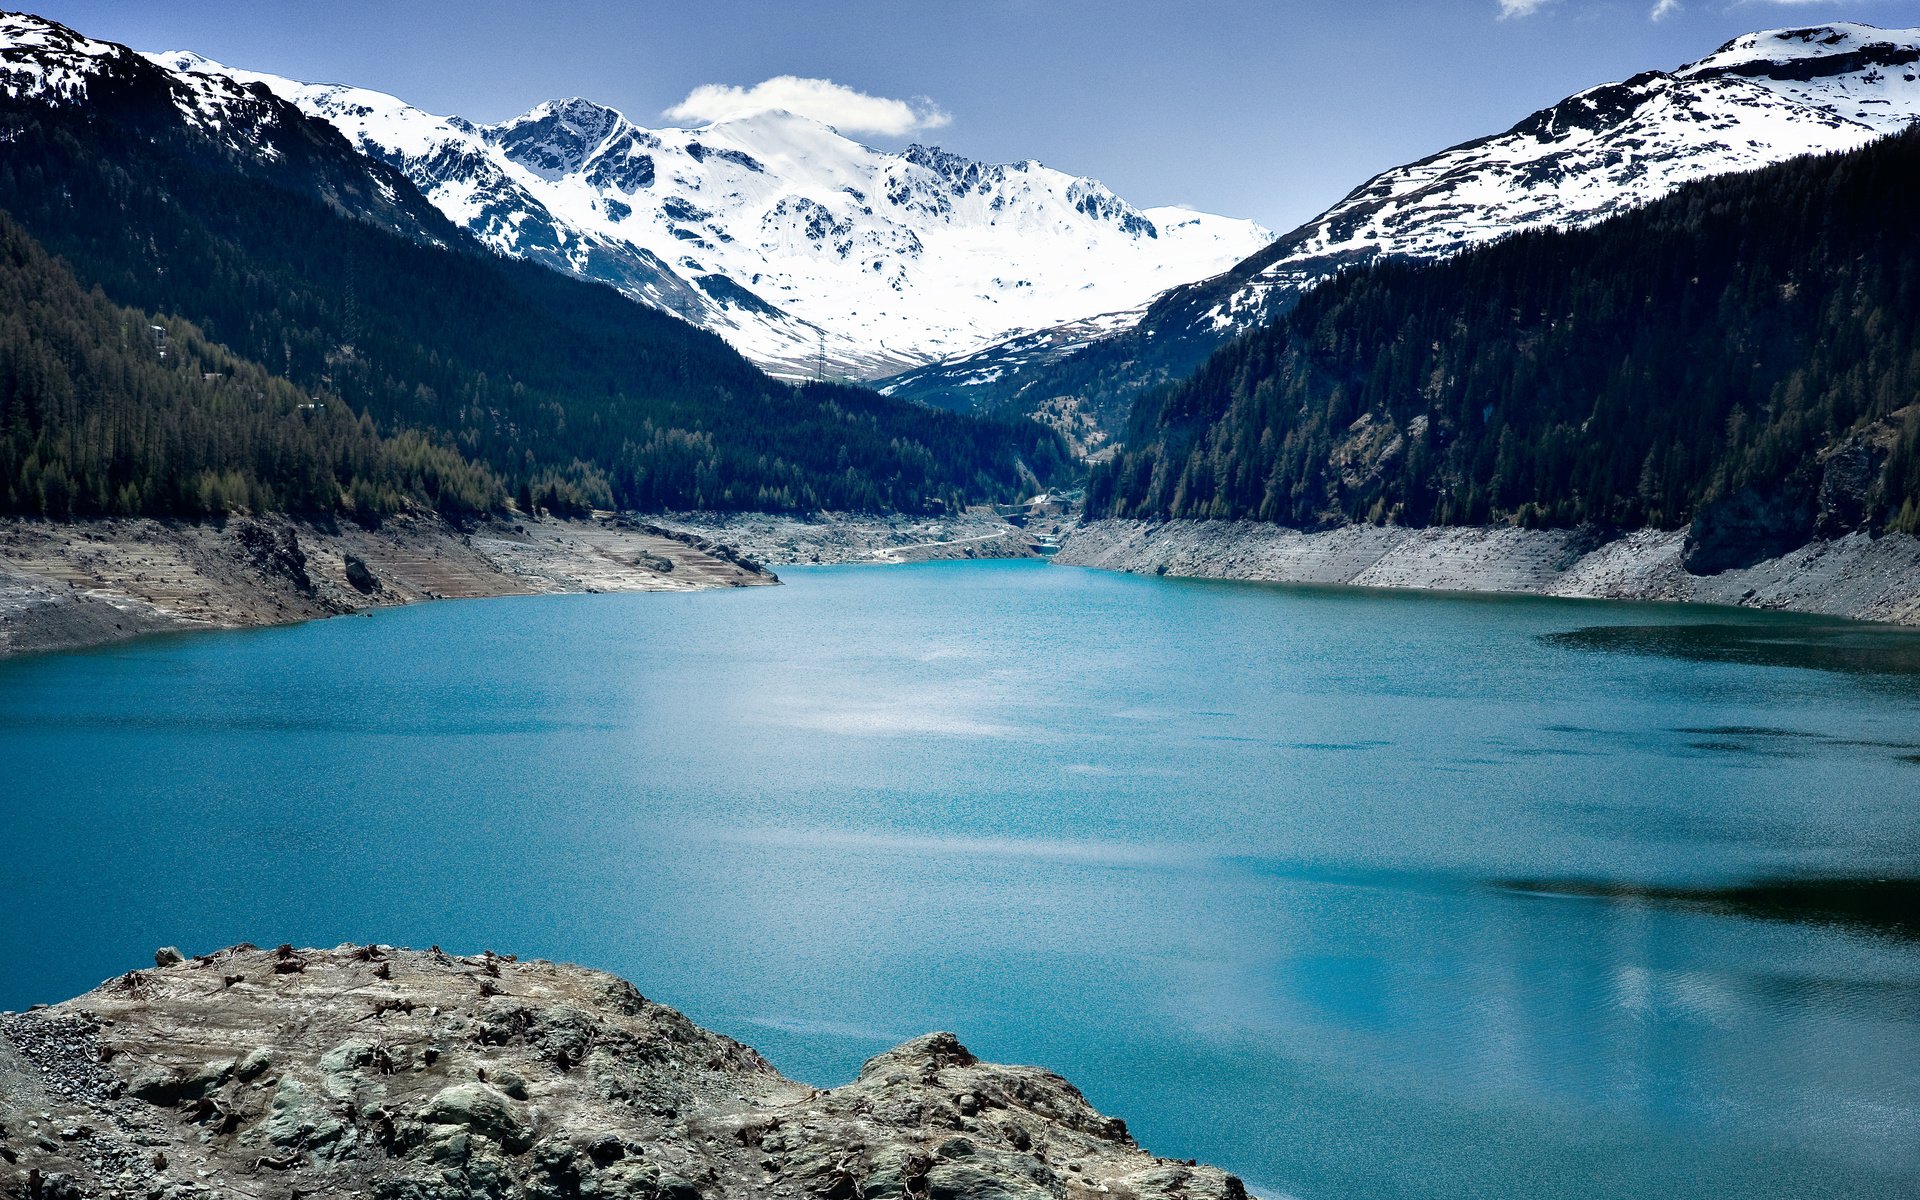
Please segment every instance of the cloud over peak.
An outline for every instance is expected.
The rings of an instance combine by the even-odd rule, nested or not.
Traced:
[[[694,88],[685,99],[663,113],[670,120],[706,123],[749,116],[767,111],[784,110],[828,124],[845,133],[898,137],[948,125],[952,117],[926,97],[904,100],[871,95],[826,79],[780,75],[745,88],[727,84],[707,84]]]

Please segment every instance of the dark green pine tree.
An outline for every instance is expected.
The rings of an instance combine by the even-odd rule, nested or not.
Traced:
[[[1915,474],[1915,427],[1920,415],[1920,224],[1912,221],[1912,198],[1920,188],[1920,129],[1851,152],[1688,185],[1662,201],[1582,231],[1524,233],[1436,264],[1383,263],[1349,273],[1310,293],[1289,316],[1224,348],[1186,382],[1140,397],[1131,416],[1126,448],[1090,479],[1090,511],[1100,516],[1253,518],[1309,528],[1355,521],[1680,527],[1714,505],[1756,496],[1810,526],[1828,457],[1842,449],[1863,464],[1865,505],[1852,527],[1915,529],[1920,480]]]

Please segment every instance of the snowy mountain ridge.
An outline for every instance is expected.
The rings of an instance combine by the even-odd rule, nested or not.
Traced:
[[[1585,226],[1656,199],[1691,180],[1756,168],[1805,154],[1855,149],[1920,118],[1920,30],[1886,31],[1851,23],[1748,34],[1674,73],[1650,72],[1586,90],[1528,117],[1503,134],[1462,145],[1371,179],[1323,215],[1281,240],[1252,284],[1208,312],[1215,322],[1234,326],[1237,312],[1260,308],[1262,290],[1304,286],[1349,261],[1383,255],[1432,258],[1524,228]]]
[[[1801,155],[1854,149],[1920,118],[1920,32],[1839,23],[1752,33],[1730,41],[1707,57],[1671,72],[1652,71],[1586,90],[1530,115],[1503,133],[1467,142],[1371,178],[1325,212],[1281,237],[1221,276],[1172,289],[1133,313],[1114,313],[1098,336],[1031,334],[883,382],[883,390],[965,408],[1036,402],[1085,385],[1084,373],[1069,384],[1054,382],[1059,369],[1081,351],[1104,344],[1111,358],[1152,363],[1166,376],[1183,375],[1232,335],[1273,320],[1307,289],[1348,267],[1382,257],[1440,257],[1524,228],[1585,226],[1656,199],[1691,180],[1756,168]],[[1124,387],[1154,380],[1113,378]]]
[[[328,200],[408,239],[443,246],[458,233],[397,174],[385,164],[350,154],[334,156],[315,141],[316,124],[291,104],[273,94],[227,77],[164,71],[124,45],[88,38],[58,23],[28,14],[0,12],[0,99],[63,108],[136,105],[151,101],[169,107],[184,126],[203,136],[246,173],[285,170],[294,175],[317,172]],[[10,140],[12,131],[0,130],[0,141]]]
[[[777,111],[688,129],[639,127],[614,109],[580,98],[550,101],[508,121],[487,125],[431,114],[384,93],[341,85],[307,83],[228,67],[186,51],[149,56],[185,78],[220,78],[263,87],[338,128],[356,147],[400,170],[449,218],[495,249],[600,280],[719,334],[768,370],[789,375],[831,374],[867,378],[984,345],[1013,334],[1140,303],[1171,286],[1215,273],[1271,240],[1271,233],[1250,222],[1175,209],[1137,210],[1102,185],[1034,163],[986,164],[923,145],[892,154],[864,146],[809,118]]]

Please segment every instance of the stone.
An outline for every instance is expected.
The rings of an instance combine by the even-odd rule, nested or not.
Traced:
[[[930,1163],[926,1156],[898,1148],[891,1148],[874,1155],[861,1189],[862,1194],[870,1200],[884,1200],[924,1192],[924,1184]]]
[[[265,576],[282,578],[301,592],[313,592],[313,583],[306,569],[307,559],[293,527],[283,523],[271,526],[258,520],[244,519],[234,523],[233,532],[236,539],[248,554],[255,569]]]
[[[1764,560],[1776,558],[1810,541],[1817,513],[1811,487],[1801,486],[1784,485],[1764,493],[1750,487],[1705,505],[1691,522],[1682,551],[1682,562],[1688,572],[1698,576],[1716,575],[1731,569],[1746,568]]]
[[[927,1194],[930,1200],[1056,1200],[1053,1193],[1032,1180],[1018,1176],[1010,1176],[973,1163],[950,1162],[935,1165],[927,1175]]]
[[[210,1062],[187,1068],[159,1068],[138,1073],[128,1082],[127,1095],[160,1107],[173,1107],[190,1100],[200,1099],[214,1092],[231,1077],[235,1069],[235,1061],[228,1059]]]
[[[345,577],[350,586],[363,594],[371,594],[380,589],[381,583],[364,561],[354,554],[348,553],[344,555]]]
[[[473,1082],[453,1085],[440,1090],[429,1103],[422,1118],[430,1123],[463,1128],[497,1143],[512,1153],[523,1153],[532,1146],[530,1128],[514,1102],[500,1091],[484,1083]]]
[[[521,1101],[529,1100],[529,1085],[525,1076],[511,1068],[499,1068],[490,1073],[489,1081],[510,1099]]]
[[[185,962],[185,957],[179,949],[168,945],[156,951],[154,957],[156,968],[164,968],[181,964]]]
[[[265,1073],[272,1063],[272,1051],[265,1047],[257,1047],[238,1060],[235,1069],[235,1078],[244,1082],[250,1082]]]
[[[340,1138],[346,1131],[346,1125],[331,1112],[328,1105],[296,1079],[282,1078],[274,1093],[265,1130],[268,1141],[278,1146],[323,1146]]]

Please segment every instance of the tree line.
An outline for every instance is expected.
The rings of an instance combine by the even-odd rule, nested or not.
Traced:
[[[0,210],[116,304],[193,323],[210,343],[281,378],[297,393],[327,396],[406,444],[455,452],[519,500],[567,511],[605,505],[643,509],[928,510],[1017,497],[1072,469],[1064,443],[1028,420],[976,420],[837,385],[791,387],[766,377],[719,339],[602,286],[488,252],[413,196],[410,208],[360,194],[413,186],[360,156],[330,127],[283,105],[267,131],[271,154],[181,120],[162,75],[133,64],[93,84],[86,103],[63,106],[0,96]],[[305,485],[255,474],[274,496],[311,496]],[[43,423],[82,419],[86,413],[47,403]],[[176,503],[142,487],[126,494],[143,505]],[[182,469],[196,451],[177,441]]]
[[[10,220],[0,213],[0,511],[56,517],[150,514],[201,517],[243,510],[348,511],[372,517],[416,505],[459,516],[502,507],[506,492],[491,470],[413,431],[383,437],[370,418],[353,412],[336,397],[311,395],[213,343],[194,324],[116,305],[97,290],[89,291]]]
[[[1583,230],[1526,232],[1434,264],[1381,263],[1349,272],[1309,293],[1288,316],[1221,349],[1188,381],[1141,395],[1131,413],[1126,449],[1093,473],[1088,502],[1095,515],[1255,519],[1308,528],[1344,523],[1683,526],[1712,504],[1740,495],[1813,497],[1831,453],[1855,445],[1870,461],[1861,523],[1873,529],[1920,530],[1920,225],[1912,217],[1920,179],[1920,128],[1844,155],[1813,157],[1688,185],[1661,201]]]

